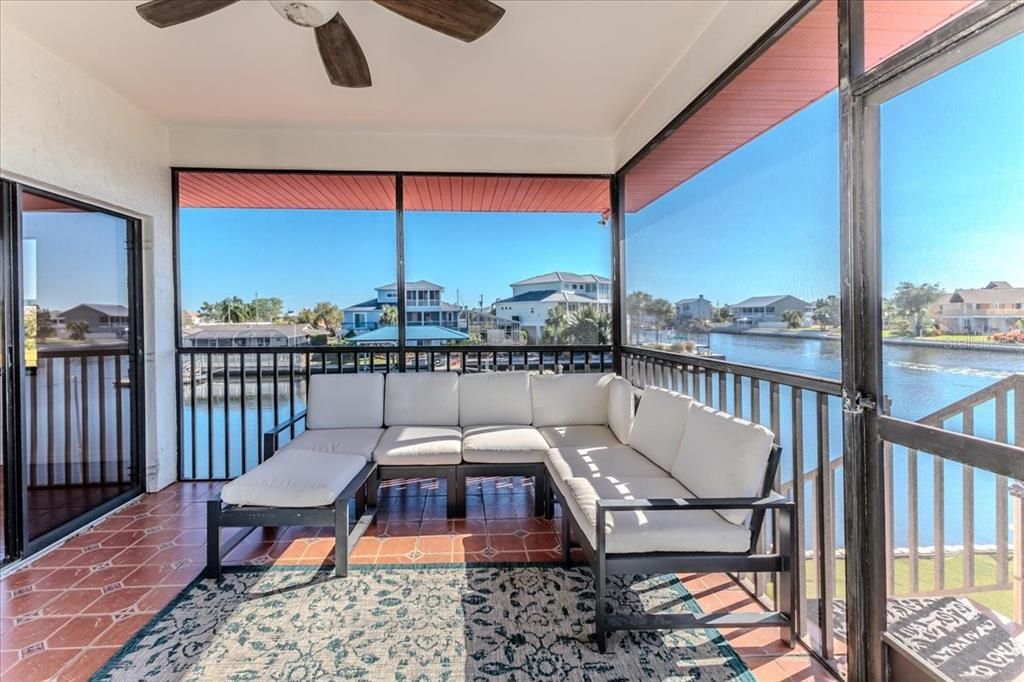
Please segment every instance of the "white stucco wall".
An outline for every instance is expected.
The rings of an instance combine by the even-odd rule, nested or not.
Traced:
[[[150,491],[163,487],[176,480],[176,411],[174,385],[172,235],[169,136],[164,125],[73,66],[61,60],[8,26],[0,23],[0,172],[4,177],[80,199],[143,219],[146,356],[145,360],[146,486]]]
[[[367,133],[322,129],[226,127],[179,125],[170,127],[173,166],[288,169],[471,172],[602,173],[614,171],[613,145],[610,138],[592,137],[544,137],[447,134]]]

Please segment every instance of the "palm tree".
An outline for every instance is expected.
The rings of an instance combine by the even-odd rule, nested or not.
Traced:
[[[669,300],[662,298],[651,300],[647,312],[652,318],[656,328],[656,343],[660,343],[660,334],[663,327],[671,327],[675,320],[675,308]]]
[[[396,326],[398,323],[398,311],[397,306],[391,305],[383,305],[379,319],[379,324],[382,326]]]
[[[595,306],[587,305],[577,312],[569,315],[566,327],[561,338],[561,342],[592,345],[611,343],[611,321],[609,315]]]
[[[630,322],[629,326],[634,343],[638,343],[644,317],[648,314],[651,303],[654,299],[651,295],[643,291],[635,291],[627,295],[626,300],[626,311]]]
[[[549,310],[542,333],[542,343],[549,344],[556,344],[562,342],[563,337],[570,322],[568,313],[564,305],[557,305]]]

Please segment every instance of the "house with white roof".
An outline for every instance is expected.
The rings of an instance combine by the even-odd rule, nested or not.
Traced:
[[[610,279],[596,274],[578,274],[567,272],[557,271],[528,278],[511,284],[513,296],[495,301],[494,308],[497,316],[518,322],[522,330],[526,332],[529,343],[536,343],[540,341],[549,312],[556,307],[563,307],[567,313],[575,313],[586,307],[597,307],[600,311],[610,315],[611,311]]]

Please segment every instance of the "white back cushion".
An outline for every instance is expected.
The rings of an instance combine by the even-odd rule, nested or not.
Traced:
[[[655,387],[648,387],[643,392],[630,435],[630,445],[667,472],[671,471],[675,462],[684,431],[687,427],[687,419],[693,399],[682,394]]]
[[[676,479],[697,496],[703,498],[738,497],[755,497],[760,494],[774,437],[771,431],[761,426],[695,402],[691,407],[677,457],[671,472]],[[744,525],[750,514],[748,510],[725,510],[717,512],[730,523]]]
[[[310,377],[307,393],[307,409],[306,426],[310,429],[379,428],[383,425],[384,400],[384,375],[379,373],[364,373],[360,374],[317,374]]]
[[[532,413],[530,390],[530,378],[527,372],[496,372],[473,374],[463,374],[460,379],[459,394],[459,407],[460,423],[464,426],[487,425],[527,425],[531,423]]]
[[[614,377],[614,374],[579,373],[575,374],[547,374],[531,376],[531,385],[533,420],[534,426],[601,425],[607,424],[608,414],[608,387]]]
[[[628,444],[634,420],[635,407],[633,386],[625,379],[617,376],[609,383],[608,414],[608,424],[612,431],[621,443]]]
[[[459,375],[453,372],[433,372],[411,373],[388,372],[387,377],[385,395],[385,411],[384,418],[387,425],[457,426],[459,422]]]

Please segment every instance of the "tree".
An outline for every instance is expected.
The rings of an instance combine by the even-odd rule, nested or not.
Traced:
[[[313,308],[305,308],[299,311],[294,317],[297,322],[308,324],[317,328],[327,330],[330,334],[334,335],[343,318],[343,313],[337,305],[325,301],[316,303]]]
[[[660,343],[660,336],[662,328],[672,326],[675,320],[675,308],[669,300],[663,298],[659,298],[651,301],[648,307],[647,311],[655,325],[656,331],[656,343]]]
[[[542,333],[541,338],[542,343],[549,344],[557,344],[563,342],[563,337],[570,322],[568,313],[564,305],[557,305],[549,310]]]
[[[83,340],[86,338],[86,334],[89,330],[90,326],[88,322],[83,320],[74,320],[66,324],[69,337],[74,340]]]
[[[812,317],[813,321],[819,325],[821,331],[825,331],[829,328],[839,325],[839,303],[838,299],[834,294],[827,297],[817,299],[814,303]]]
[[[251,318],[252,310],[250,306],[238,296],[232,296],[213,303],[203,302],[198,312],[199,316],[205,321],[210,322],[233,323],[249,321]]]
[[[40,308],[36,314],[36,324],[35,337],[43,342],[48,338],[54,335],[55,331],[55,327],[53,323],[53,317],[51,311]],[[26,338],[28,335],[28,330],[26,327]]]
[[[630,322],[629,326],[634,343],[638,343],[644,318],[648,313],[649,307],[654,298],[649,294],[642,291],[636,291],[627,295],[626,300],[626,311]]]
[[[791,309],[786,311],[782,314],[782,318],[786,323],[788,328],[793,329],[798,329],[802,326],[803,318],[803,314],[801,310]]]
[[[592,345],[607,344],[611,342],[611,321],[609,315],[595,306],[589,305],[568,316],[567,323],[560,340],[564,343]]]
[[[248,320],[260,322],[276,322],[282,320],[284,316],[283,311],[283,303],[282,299],[275,297],[265,297],[263,298],[255,297],[248,304],[249,309],[246,316]]]
[[[398,323],[398,311],[397,306],[391,305],[383,305],[379,319],[379,324],[382,326],[396,326]]]
[[[899,282],[892,298],[892,302],[900,315],[908,321],[916,337],[920,337],[928,320],[929,308],[940,298],[942,291],[937,283],[927,283],[916,285],[907,281]]]
[[[713,322],[726,323],[731,322],[733,318],[732,312],[729,306],[726,305],[720,306],[713,309],[711,319]]]

